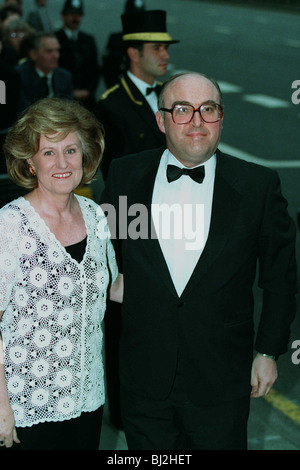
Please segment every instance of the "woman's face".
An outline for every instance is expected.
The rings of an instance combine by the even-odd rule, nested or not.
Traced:
[[[39,145],[39,149],[32,159],[28,159],[28,163],[32,167],[36,174],[39,190],[45,192],[55,195],[68,195],[80,184],[83,174],[83,152],[81,143],[76,132],[70,132],[66,138],[58,142],[54,142],[50,140],[45,136],[41,136]],[[49,136],[51,138],[56,136]]]
[[[25,32],[20,30],[14,30],[16,31],[12,31],[9,36],[9,42],[14,49],[18,52],[20,51],[20,46],[24,38],[28,33]]]

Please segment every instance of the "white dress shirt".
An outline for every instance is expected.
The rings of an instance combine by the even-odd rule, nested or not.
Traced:
[[[71,30],[65,27],[64,30],[64,32],[68,38],[68,39],[72,40],[77,41],[78,37],[78,30]]]
[[[168,183],[166,175],[167,165],[170,164],[185,168],[172,154],[169,150],[165,150],[162,156],[156,177],[152,199],[152,217],[156,233],[171,276],[178,295],[181,295],[200,257],[208,237],[210,225],[216,162],[216,156],[214,155],[204,163],[205,169],[205,176],[202,184],[195,182],[187,175],[183,175],[175,181]]]
[[[127,73],[129,77],[142,94],[144,96],[155,115],[158,110],[158,102],[157,104],[158,99],[156,94],[154,91],[148,95],[146,95],[146,92],[147,88],[151,87],[152,88],[156,86],[156,82],[151,86],[147,83],[138,78],[129,71],[127,71]]]

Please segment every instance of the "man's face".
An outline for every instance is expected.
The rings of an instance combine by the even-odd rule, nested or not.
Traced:
[[[65,26],[69,29],[73,31],[77,30],[79,27],[81,23],[82,17],[82,15],[78,13],[74,13],[70,12],[62,15],[64,23]]]
[[[136,68],[136,75],[141,79],[150,84],[152,84],[156,77],[166,75],[169,58],[168,48],[169,44],[167,43],[161,43],[155,42],[153,43],[144,43],[142,52],[136,50],[135,62]]]
[[[41,43],[40,47],[38,51],[31,51],[31,57],[35,63],[37,68],[41,70],[43,73],[47,74],[58,66],[59,53],[60,47],[58,40],[55,38],[48,37],[50,38],[41,38]]]
[[[196,112],[191,122],[187,124],[179,125],[173,122],[171,113],[165,112],[165,116],[158,111],[157,116],[158,126],[162,132],[166,134],[167,145],[172,154],[187,167],[193,167],[208,160],[215,152],[220,140],[222,129],[223,119],[214,123],[206,123],[201,118],[199,112]],[[220,97],[218,91],[212,83],[204,77],[196,75],[188,75],[177,79],[166,89],[164,97],[164,108],[171,109],[176,104],[190,104],[196,108],[208,101],[212,101],[220,105]]]

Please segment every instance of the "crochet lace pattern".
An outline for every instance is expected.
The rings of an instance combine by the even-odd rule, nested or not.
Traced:
[[[79,263],[70,256],[28,201],[21,197],[0,209],[0,311],[5,311],[0,325],[3,340],[6,383],[17,427],[23,427],[46,421],[60,421],[78,416],[84,411],[94,411],[105,402],[102,353],[102,331],[101,326],[106,306],[106,293],[109,282],[114,282],[118,274],[114,251],[104,222],[105,217],[101,208],[92,201],[76,195],[82,211],[87,231],[87,245],[83,260]]]

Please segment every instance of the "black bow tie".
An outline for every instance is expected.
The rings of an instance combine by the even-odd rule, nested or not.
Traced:
[[[168,165],[167,168],[167,178],[169,183],[174,181],[181,177],[183,175],[187,175],[191,177],[194,181],[198,183],[202,183],[205,175],[205,169],[204,165],[191,169],[184,168],[180,168],[176,166],[172,165]]]
[[[160,87],[158,86],[154,86],[156,87],[148,87],[146,90],[146,96],[147,96],[153,92],[155,92],[157,96],[158,96],[160,89]]]

